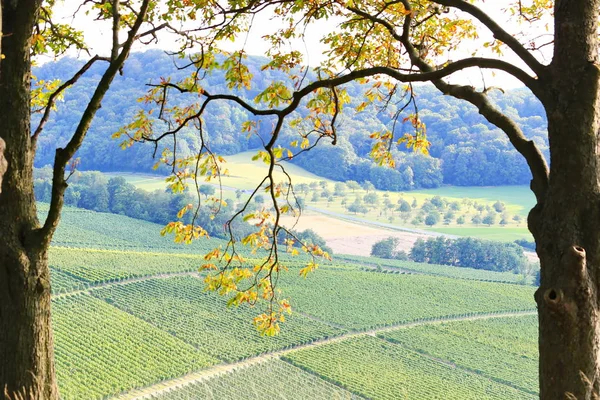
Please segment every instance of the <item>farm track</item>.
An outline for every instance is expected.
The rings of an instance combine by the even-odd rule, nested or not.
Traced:
[[[125,279],[119,281],[113,282],[105,282],[90,286],[86,288],[70,292],[53,295],[50,297],[53,299],[57,299],[73,295],[82,294],[89,294],[93,290],[99,288],[109,287],[129,284],[130,283],[139,282],[154,279],[164,279],[172,277],[181,276],[193,276],[200,277],[199,273],[195,272],[174,272],[172,273],[164,273],[137,277]]]
[[[385,327],[371,329],[363,331],[352,331],[342,335],[325,339],[319,340],[309,344],[298,345],[290,348],[256,356],[238,362],[227,364],[221,364],[177,378],[152,385],[144,388],[138,389],[113,397],[112,400],[133,400],[150,399],[151,396],[196,383],[234,371],[234,370],[244,368],[278,358],[294,351],[308,349],[341,341],[352,338],[366,335],[375,337],[379,334],[397,329],[426,325],[429,325],[446,322],[489,319],[492,318],[515,317],[533,315],[537,315],[535,310],[526,311],[497,313],[490,313],[457,317],[439,318],[428,320],[403,323]]]

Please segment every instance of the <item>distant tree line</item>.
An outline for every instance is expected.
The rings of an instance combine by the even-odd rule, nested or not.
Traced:
[[[99,212],[108,212],[165,225],[175,219],[178,212],[187,205],[196,203],[198,197],[189,192],[174,194],[169,191],[163,190],[148,191],[140,189],[129,183],[122,177],[109,177],[97,171],[88,171],[74,174],[69,180],[69,185],[65,194],[65,204],[71,206]],[[205,206],[201,208],[194,222],[206,229],[210,236],[223,238],[227,237],[225,225],[234,211],[232,202],[228,202],[215,217],[211,218],[211,210]],[[36,199],[42,202],[49,202],[51,194],[51,168],[36,169],[36,177],[34,186]],[[250,233],[250,227],[244,223],[237,223],[234,230],[237,235],[242,236]],[[188,212],[180,219],[186,224],[191,222],[194,212]]]
[[[169,190],[148,191],[137,188],[122,177],[108,177],[99,171],[86,171],[74,174],[69,180],[69,185],[65,194],[65,205],[101,212],[113,213],[164,225],[174,220],[178,212],[187,205],[197,203],[199,197],[188,191],[180,194],[174,194]],[[228,199],[216,215],[208,205],[201,207],[195,219],[195,224],[202,226],[211,237],[229,239],[229,232],[224,228],[236,209],[234,200]],[[52,171],[50,167],[35,170],[35,182],[34,189],[37,202],[50,202]],[[332,255],[332,249],[327,246],[325,240],[314,231],[309,229],[302,231],[291,231],[299,242],[295,244],[315,244]],[[235,221],[233,232],[239,239],[253,232],[252,227],[245,222]],[[215,185],[203,184],[199,186],[199,193],[204,200],[216,193]],[[262,206],[264,199],[260,194],[245,208],[249,212]],[[193,210],[184,214],[181,219],[186,224],[191,223],[194,214]],[[242,190],[235,193],[237,200],[241,200]],[[283,232],[279,242],[283,243],[285,236]]]
[[[400,239],[391,237],[378,241],[372,246],[371,255],[376,257],[389,259],[410,260],[417,262],[446,265],[503,272],[510,271],[520,274],[528,264],[521,247],[513,243],[509,243],[489,241],[472,238],[465,238],[451,239],[439,236],[435,238],[419,239],[415,242],[409,254],[396,250]]]
[[[510,271],[517,273],[521,272],[528,262],[522,248],[516,244],[483,240],[469,237],[465,238],[452,239],[440,237],[417,240],[410,251],[410,257],[413,261],[478,269],[503,272]]]
[[[358,113],[354,108],[363,101],[366,88],[358,84],[350,84],[345,87],[352,101],[339,114],[338,139],[335,146],[325,140],[316,148],[297,157],[291,161],[318,175],[340,181],[371,182],[376,188],[384,190],[405,190],[437,187],[443,184],[478,186],[487,185],[526,184],[531,178],[525,163],[501,132],[488,124],[474,108],[466,103],[440,94],[434,88],[425,85],[415,86],[421,117],[427,128],[431,156],[415,154],[400,147],[394,151],[395,169],[380,168],[368,157],[373,141],[368,137],[371,133],[391,129],[394,124],[392,116],[397,110],[393,100],[385,111],[370,107]],[[185,74],[175,68],[172,59],[159,50],[132,54],[123,75],[117,77],[95,118],[86,141],[80,149],[81,168],[87,170],[148,172],[153,164],[151,146],[134,146],[123,152],[111,135],[131,119],[141,106],[134,100],[145,93],[149,81],[157,76],[180,78]],[[256,134],[247,137],[240,125],[251,117],[241,108],[226,102],[212,102],[203,126],[208,134],[208,144],[217,154],[228,155],[258,148],[270,133],[270,123],[261,120]],[[46,126],[45,133],[38,141],[39,150],[36,156],[36,167],[53,163],[55,147],[66,143],[65,132],[70,132],[102,71],[102,65],[93,67],[69,90]],[[543,107],[528,91],[514,90],[500,96],[491,91],[489,98],[521,126],[528,137],[535,142],[547,157],[546,121]],[[70,77],[82,63],[68,57],[37,67],[34,75],[43,80]],[[250,70],[254,75],[252,96],[261,92],[274,80],[284,79],[280,72],[267,70],[259,71],[264,58],[249,57]],[[177,152],[182,156],[198,148],[197,132],[190,128],[180,132]],[[203,85],[216,93],[228,91],[223,75],[216,73],[206,77]],[[412,130],[404,124],[396,124],[396,134],[400,136]],[[292,140],[295,129],[287,125],[282,134]],[[297,116],[302,117],[303,110],[298,110]]]

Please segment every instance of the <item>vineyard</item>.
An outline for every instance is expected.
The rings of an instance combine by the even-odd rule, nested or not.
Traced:
[[[69,274],[51,266],[50,268],[51,272],[51,283],[52,293],[55,294],[67,293],[79,290],[82,290],[90,286],[90,282],[87,281]],[[53,249],[51,249],[50,253],[53,254]]]
[[[91,249],[63,248],[55,247],[50,251],[51,263],[54,269],[75,279],[90,283],[100,283],[120,280],[143,276],[149,276],[158,274],[184,272],[196,272],[205,261],[201,255],[191,255],[143,252],[132,252]]]
[[[377,273],[372,259],[348,259],[325,262],[306,279],[298,276],[302,259],[282,257],[290,270],[281,276],[278,284],[295,311],[286,320],[278,337],[260,337],[251,321],[264,308],[226,308],[227,299],[204,291],[203,279],[196,274],[206,252],[224,242],[215,239],[203,240],[191,246],[180,246],[158,235],[160,226],[115,215],[68,209],[50,254],[57,370],[62,399],[103,399],[158,384],[155,399],[360,399],[530,399],[537,393],[536,366],[537,354],[535,317],[492,318],[473,321],[467,319],[534,310],[533,287],[488,281],[510,281],[506,275],[482,271],[402,262],[394,268],[409,270],[415,274]],[[207,376],[164,392],[164,386],[188,374],[203,376],[205,370]],[[448,319],[465,319],[461,321],[438,323]],[[210,373],[225,367],[226,373]]]
[[[58,299],[53,302],[53,321],[55,337],[55,349],[58,379],[62,398],[74,400],[100,398],[132,388],[175,377],[217,363],[218,361],[167,333],[101,301],[86,295],[76,295],[70,297]]]
[[[505,383],[531,393],[537,393],[538,388],[537,375],[538,361],[536,341],[537,325],[533,317],[515,324],[515,319],[511,318],[504,321],[496,321],[495,326],[489,326],[481,321],[450,323],[439,325],[420,326],[407,329],[401,329],[380,335],[382,338],[436,358],[447,360],[458,366],[480,374],[494,380]]]
[[[89,211],[65,206],[60,225],[52,241],[53,246],[119,250],[148,251],[153,252],[159,250],[163,252],[202,254],[225,242],[219,239],[199,240],[188,246],[184,246],[174,243],[172,237],[164,237],[159,234],[163,227],[157,224],[114,214]],[[44,213],[47,207],[43,205],[39,207],[40,214]]]
[[[290,276],[282,277],[282,288],[290,297],[296,309],[326,321],[352,329],[360,330],[381,326],[386,326],[421,319],[500,311],[529,310],[533,308],[533,287],[483,282],[477,282],[420,275],[375,274],[363,271],[343,271],[321,270],[306,279]]]
[[[175,277],[167,279],[158,279],[94,290],[94,295],[123,310],[139,317],[209,354],[229,362],[268,352],[341,334],[342,330],[297,314],[288,317],[283,332],[278,336],[271,338],[259,336],[252,324],[252,319],[259,310],[246,307],[234,308],[226,308],[226,299],[203,291],[204,285],[202,280],[191,277]]]
[[[290,362],[350,391],[374,399],[388,400],[397,399],[424,399],[467,400],[496,399],[500,400],[513,399],[532,399],[534,396],[478,375],[457,369],[445,362],[427,357],[406,348],[369,336],[363,336],[292,353],[284,358]]]
[[[332,384],[283,361],[273,359],[273,360],[254,365],[229,373],[157,395],[149,398],[157,400],[215,400],[254,400],[259,399],[270,400],[293,399],[330,400],[358,400],[362,398]]]

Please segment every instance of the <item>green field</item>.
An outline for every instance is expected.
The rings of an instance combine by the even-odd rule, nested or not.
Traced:
[[[532,395],[481,376],[457,369],[441,360],[433,359],[398,345],[368,336],[363,336],[292,353],[284,358],[294,364],[353,392],[372,399],[423,399],[466,400],[496,399],[501,400],[512,399],[534,399]]]
[[[86,295],[77,295],[53,301],[53,323],[55,339],[55,350],[58,380],[62,399],[66,400],[71,399],[75,400],[100,398],[136,387],[179,376],[218,362],[213,358],[165,332],[101,301]]]
[[[412,227],[461,236],[472,236],[490,240],[511,241],[518,239],[532,240],[525,221],[529,211],[534,204],[533,193],[525,186],[479,187],[462,187],[446,186],[434,189],[419,189],[414,191],[392,192],[377,190],[369,192],[377,194],[380,202],[376,205],[369,205],[368,212],[356,214],[348,211],[348,205],[358,198],[363,198],[368,192],[362,189],[356,190],[347,189],[345,198],[339,196],[321,197],[322,190],[319,186],[304,192],[298,190],[299,184],[308,184],[323,181],[327,183],[329,192],[333,192],[334,181],[320,177],[292,164],[284,163],[286,169],[292,178],[298,197],[304,198],[306,205],[319,209],[347,215],[357,216],[367,221],[389,223],[399,227]],[[224,198],[234,199],[236,189],[253,190],[266,174],[266,166],[260,161],[251,161],[254,152],[245,152],[226,157],[227,162],[223,166],[229,170],[229,176],[223,176],[221,181],[224,191]],[[441,220],[433,226],[427,226],[424,221],[413,223],[418,214],[418,207],[411,212],[409,217],[392,208],[384,208],[384,200],[395,206],[400,199],[417,203],[419,207],[435,196],[441,196],[446,203],[456,203],[460,205],[459,209],[452,211],[453,217],[446,222]],[[117,173],[109,176],[122,176],[130,183],[144,190],[164,190],[166,184],[163,177],[158,176]],[[497,218],[494,224],[489,226],[481,222],[477,223],[471,222],[472,218],[478,215],[482,218],[491,213]],[[491,206],[497,201],[503,202],[506,210],[496,214]],[[440,216],[447,215],[448,209],[439,209]],[[465,221],[459,225],[457,219],[462,216]],[[277,179],[284,180],[283,174],[278,174]],[[475,209],[485,205],[485,211]],[[503,218],[505,221],[504,225],[498,224]],[[516,216],[522,219],[516,221],[512,218]],[[248,194],[244,193],[242,199],[247,198]],[[317,200],[312,198],[317,193]],[[219,185],[215,180],[214,185]]]
[[[254,400],[258,399],[267,400],[298,399],[323,400],[359,400],[363,398],[332,384],[288,363],[275,359],[269,361],[236,370],[232,372],[150,397],[151,399],[162,400]]]
[[[230,369],[226,374],[204,379],[165,394],[165,399],[207,398],[233,400],[254,398],[258,390],[264,398],[309,399],[378,399],[509,399],[532,398],[536,390],[535,318],[500,318],[439,324],[439,321],[466,319],[535,308],[532,286],[487,282],[509,280],[510,275],[460,268],[361,258],[325,262],[306,279],[297,276],[302,260],[283,257],[290,270],[280,276],[279,285],[295,312],[281,325],[282,333],[275,338],[261,337],[252,324],[252,318],[264,310],[264,303],[254,307],[226,308],[226,299],[205,291],[201,276],[189,274],[203,262],[202,254],[223,242],[211,238],[191,246],[177,245],[157,235],[160,226],[116,215],[68,209],[56,237],[61,246],[68,242],[71,247],[52,247],[50,254],[57,371],[63,399],[102,399],[137,388],[168,383],[173,378],[212,371],[213,365],[257,357],[254,366]],[[391,264],[385,268],[411,270],[420,274],[383,273],[372,268],[373,262]],[[284,351],[283,360],[262,361],[263,354]],[[384,327],[405,326],[401,329],[386,331]]]
[[[515,212],[518,212],[525,217],[529,211],[535,204],[535,197],[529,187],[525,185],[518,185],[516,186],[480,187],[445,186],[434,189],[420,189],[414,192],[423,194],[428,196],[437,195],[444,197],[464,198],[468,198],[476,200],[489,201],[494,201],[498,200],[513,206]]]
[[[267,172],[267,165],[260,161],[252,161],[252,157],[257,153],[253,151],[239,153],[234,155],[224,156],[226,162],[222,165],[223,171],[227,170],[229,174],[223,174],[221,178],[221,183],[226,190],[239,189],[243,189],[250,190],[255,188],[262,180]],[[122,173],[106,173],[108,177],[119,176],[125,178],[128,182],[139,188],[150,191],[157,190],[163,190],[166,188],[165,177],[149,175],[145,175]],[[316,182],[323,180],[330,182],[332,181],[318,176],[307,171],[302,168],[287,162],[281,162],[285,169],[293,178],[293,184]],[[287,179],[283,173],[276,171],[275,176],[277,181],[286,181]],[[219,181],[213,181],[216,186]]]

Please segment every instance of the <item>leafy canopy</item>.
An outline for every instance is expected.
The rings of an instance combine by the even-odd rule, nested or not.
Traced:
[[[199,195],[196,204],[186,205],[162,232],[174,234],[176,241],[186,243],[207,235],[206,230],[194,222],[203,202],[215,214],[224,206],[222,194],[200,196],[200,181],[217,181],[227,172],[225,160],[211,150],[202,120],[212,102],[229,101],[253,115],[241,128],[249,135],[258,135],[264,144],[253,160],[265,164],[266,175],[231,220],[244,220],[256,228],[252,234],[237,238],[230,222],[223,227],[231,236],[227,246],[213,250],[206,255],[206,288],[230,296],[230,305],[254,304],[261,299],[267,300],[267,311],[254,319],[258,329],[266,335],[276,334],[292,307],[281,295],[277,286],[279,274],[287,269],[282,257],[284,251],[296,256],[300,250],[309,257],[299,274],[305,276],[319,266],[319,258],[330,257],[318,245],[305,243],[280,223],[285,213],[299,217],[301,210],[292,182],[282,163],[312,149],[325,139],[336,145],[338,117],[351,98],[343,85],[354,80],[370,86],[356,112],[374,104],[382,113],[393,108],[392,122],[386,130],[372,133],[373,145],[370,155],[380,165],[394,166],[394,147],[402,144],[413,150],[428,153],[426,127],[419,117],[416,82],[432,82],[441,92],[467,101],[476,106],[482,115],[505,132],[516,149],[526,158],[536,178],[547,173],[545,161],[533,143],[527,141],[519,127],[494,107],[487,97],[487,86],[481,90],[445,81],[451,74],[470,68],[491,69],[509,73],[536,93],[536,74],[542,67],[531,51],[545,47],[544,37],[526,33],[545,27],[545,16],[551,11],[552,1],[543,0],[507,2],[498,14],[517,21],[514,27],[522,32],[508,32],[485,11],[491,7],[482,1],[448,0],[369,0],[357,2],[350,0],[161,0],[120,1],[85,2],[80,12],[90,13],[99,21],[112,22],[113,44],[110,57],[92,57],[89,62],[117,60],[122,46],[119,30],[129,30],[128,42],[155,43],[160,35],[174,35],[178,48],[172,50],[179,68],[190,72],[185,79],[157,78],[141,101],[142,106],[135,119],[113,135],[125,149],[137,142],[153,142],[159,162],[169,166],[172,175],[167,179],[174,194],[189,190]],[[253,77],[260,71],[251,71],[245,63],[247,48],[224,52],[219,46],[225,41],[242,41],[253,32],[254,17],[266,13],[272,17],[274,29],[263,37],[271,46],[261,70],[274,69],[286,72],[286,79],[271,82],[265,90],[254,91]],[[51,23],[53,0],[45,2],[33,48],[35,54],[60,54],[72,47],[86,51],[81,34],[69,27]],[[321,41],[327,48],[325,60],[316,68],[308,68],[303,52],[294,45],[303,42],[314,25],[324,21],[336,23],[337,29],[322,36]],[[75,82],[65,84],[38,82],[39,92],[36,97],[47,103],[46,113],[64,89]],[[198,144],[192,154],[183,155],[177,144],[177,135],[185,128],[197,130]],[[203,83],[206,76],[218,70],[225,72],[226,88],[217,92]],[[507,49],[516,54],[527,67],[523,69],[501,59]],[[298,133],[294,140],[284,143],[279,134],[286,125]],[[262,192],[271,201],[256,209],[249,201]],[[266,139],[257,132],[262,125],[272,127]],[[190,224],[180,220],[188,212],[195,213]],[[275,172],[282,172],[285,180],[276,179]]]

